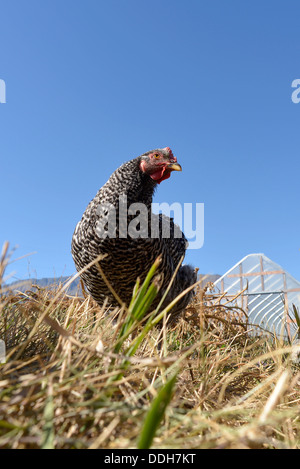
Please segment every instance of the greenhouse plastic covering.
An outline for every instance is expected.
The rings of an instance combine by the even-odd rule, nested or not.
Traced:
[[[263,254],[250,254],[242,259],[225,274],[213,283],[215,287],[214,291],[220,293],[226,301],[231,298],[237,305],[243,309],[248,317],[249,330],[255,331],[255,327],[251,329],[251,325],[257,325],[261,328],[277,335],[278,336],[283,335],[292,339],[298,338],[298,328],[295,320],[294,307],[300,309],[300,283],[281,267]]]

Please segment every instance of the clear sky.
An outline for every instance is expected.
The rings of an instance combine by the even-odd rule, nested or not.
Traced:
[[[6,83],[6,103],[0,103],[0,245],[6,240],[15,248],[14,258],[33,252],[37,253],[12,264],[8,272],[15,271],[14,279],[69,275],[76,271],[69,251],[72,233],[86,206],[110,175],[120,164],[151,149],[170,146],[183,168],[183,173],[173,173],[170,179],[161,183],[155,197],[156,202],[205,203],[205,240],[202,249],[188,251],[187,261],[200,268],[200,272],[222,274],[248,253],[262,252],[300,280],[300,210],[299,191],[300,169],[300,105],[292,102],[292,81],[300,78],[300,0],[251,0],[47,0],[0,0],[0,78]]]

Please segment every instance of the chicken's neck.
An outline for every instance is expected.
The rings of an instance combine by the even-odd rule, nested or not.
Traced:
[[[144,203],[149,209],[151,205],[154,192],[158,184],[146,174],[141,171],[137,160],[132,160],[119,168],[110,178],[117,181],[115,193],[115,196],[125,195],[127,198],[127,202],[128,206],[134,203]]]

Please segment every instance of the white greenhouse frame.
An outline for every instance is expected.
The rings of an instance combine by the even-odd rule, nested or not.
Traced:
[[[251,329],[251,325],[255,325],[274,334],[294,340],[298,335],[298,329],[295,320],[293,305],[300,311],[300,283],[280,266],[263,254],[250,254],[243,258],[222,276],[214,282],[214,292],[217,292],[221,299],[221,303],[232,299],[236,305],[244,310],[248,319],[249,329],[254,331],[255,329]]]

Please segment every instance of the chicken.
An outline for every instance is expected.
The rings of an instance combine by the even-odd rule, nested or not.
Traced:
[[[100,255],[104,256],[99,262],[106,279],[122,301],[128,306],[132,297],[133,290],[138,277],[142,282],[157,257],[162,256],[158,271],[161,281],[161,286],[153,306],[157,305],[165,291],[178,265],[184,256],[187,246],[187,240],[172,218],[153,214],[151,206],[154,192],[159,184],[170,177],[172,171],[181,171],[181,167],[178,163],[170,148],[151,150],[125,163],[114,172],[89,204],[75,229],[72,240],[72,254],[77,271],[80,271]],[[82,272],[80,276],[87,290],[98,304],[102,305],[106,296],[112,306],[119,304],[104,280],[97,263]],[[168,304],[181,292],[196,282],[196,273],[190,265],[181,265],[164,303]],[[190,301],[193,292],[189,292],[178,301],[171,311],[171,320],[175,320]]]

